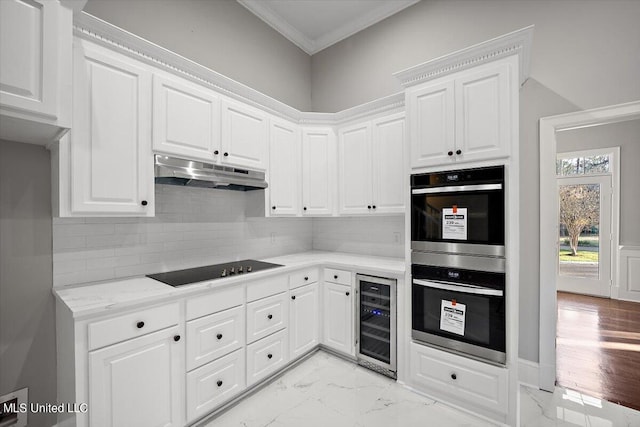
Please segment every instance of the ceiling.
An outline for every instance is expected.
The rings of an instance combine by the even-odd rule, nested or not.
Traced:
[[[236,0],[241,4],[288,39],[310,55],[314,54],[376,23],[416,3],[421,0]]]

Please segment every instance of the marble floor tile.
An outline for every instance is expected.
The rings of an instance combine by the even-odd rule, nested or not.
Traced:
[[[485,427],[493,424],[412,392],[390,379],[350,362],[324,352],[319,351],[277,379],[206,423],[199,425],[203,427],[411,427]],[[520,386],[520,427],[640,427],[640,412],[568,390],[558,388],[552,393]]]

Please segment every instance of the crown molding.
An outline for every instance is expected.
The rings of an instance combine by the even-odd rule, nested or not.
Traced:
[[[406,69],[393,74],[405,88],[436,78],[473,67],[508,56],[517,55],[519,64],[519,81],[521,85],[528,79],[530,70],[530,59],[534,25],[527,27],[452,53]]]
[[[334,113],[310,112],[303,112],[271,97],[164,48],[91,15],[83,12],[74,15],[74,36],[98,44],[142,62],[214,90],[229,97],[261,109],[279,117],[299,124],[335,125],[366,116],[404,108],[404,93],[402,92]]]
[[[266,2],[259,0],[236,0],[242,5],[289,40],[308,54],[312,55],[370,26],[375,24],[400,11],[419,2],[421,0],[397,0],[381,3],[379,6],[363,16],[351,21],[340,27],[315,39],[311,39],[291,25],[279,15],[270,8]]]

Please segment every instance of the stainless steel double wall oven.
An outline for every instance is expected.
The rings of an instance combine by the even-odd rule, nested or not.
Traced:
[[[477,358],[503,364],[506,360],[505,305],[505,200],[504,166],[467,169],[412,175],[411,181],[412,291],[412,339]]]

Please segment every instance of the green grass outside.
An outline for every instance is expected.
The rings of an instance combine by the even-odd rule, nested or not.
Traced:
[[[578,251],[577,256],[572,256],[570,250],[560,250],[560,254],[559,254],[561,262],[598,262],[599,256],[599,252],[593,251]]]
[[[578,241],[578,246],[583,246],[598,247],[599,245],[599,236],[581,236]],[[569,239],[566,237],[561,237],[560,240],[561,244],[564,245],[568,246],[569,244]]]

